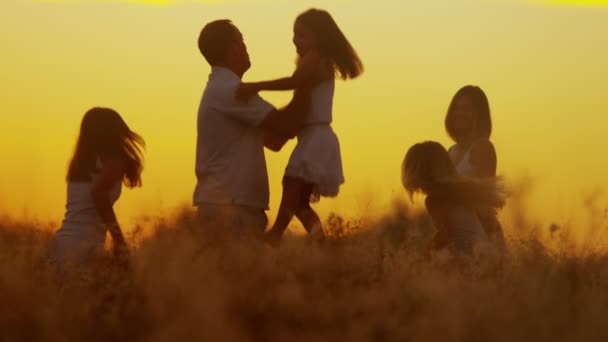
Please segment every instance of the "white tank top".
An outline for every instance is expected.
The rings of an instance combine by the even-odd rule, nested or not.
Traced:
[[[66,213],[60,229],[56,233],[55,238],[50,248],[49,255],[50,260],[60,262],[70,258],[83,261],[92,255],[89,253],[103,248],[106,234],[107,227],[104,226],[103,221],[95,206],[91,192],[94,183],[98,175],[92,175],[92,180],[84,182],[68,182],[67,187],[67,196]],[[120,196],[121,190],[121,182],[117,182],[110,191],[109,198],[112,206]],[[98,161],[98,167],[102,164]]]
[[[316,85],[312,88],[311,99],[311,106],[305,124],[330,124],[332,121],[332,116],[333,98],[335,86],[335,79],[331,78]]]
[[[94,183],[98,176],[99,175],[93,174],[91,181],[85,182],[68,182],[67,187],[67,200],[65,217],[62,225],[66,227],[66,223],[72,223],[94,225],[102,225],[103,222],[95,206],[91,192]],[[112,205],[119,199],[122,188],[122,182],[117,182],[110,191],[109,198]],[[102,164],[98,161],[97,165],[99,168]]]
[[[471,147],[467,150],[466,150],[459,162],[454,164],[456,169],[460,175],[464,176],[473,177],[475,176],[473,167],[470,162]],[[449,155],[453,162],[455,161],[458,153],[459,146],[456,144],[450,147],[448,151]]]

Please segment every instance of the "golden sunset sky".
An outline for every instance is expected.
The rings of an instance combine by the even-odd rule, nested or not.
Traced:
[[[331,210],[353,219],[386,211],[394,197],[406,197],[399,180],[401,160],[409,146],[423,140],[438,140],[446,146],[450,144],[442,123],[450,99],[459,87],[468,84],[480,85],[489,96],[494,124],[493,140],[497,148],[500,173],[513,183],[526,174],[534,180],[534,191],[527,205],[538,219],[566,222],[581,214],[584,196],[607,186],[608,165],[608,1],[442,0],[334,0],[312,1],[274,0],[208,1],[65,1],[1,0],[0,5],[0,83],[2,170],[0,181],[0,214],[59,222],[64,214],[66,167],[74,147],[82,114],[95,105],[117,109],[131,127],[148,141],[143,188],[124,192],[116,207],[121,220],[131,222],[139,217],[164,215],[180,204],[190,205],[195,182],[194,165],[197,107],[210,69],[195,45],[200,30],[207,21],[229,17],[242,30],[253,64],[245,79],[250,81],[286,76],[294,70],[295,50],[291,42],[293,21],[299,13],[313,6],[328,10],[361,56],[367,70],[359,80],[337,83],[334,106],[334,125],[342,146],[346,182],[339,197],[316,205],[324,218]],[[271,221],[279,205],[282,174],[294,142],[278,154],[267,152],[271,190]],[[275,105],[285,105],[290,93],[261,93]]]

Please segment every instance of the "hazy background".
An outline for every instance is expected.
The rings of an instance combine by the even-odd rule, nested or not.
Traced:
[[[0,180],[0,212],[14,217],[58,221],[62,218],[65,202],[65,173],[83,113],[92,106],[108,106],[119,111],[132,129],[140,133],[148,144],[143,188],[125,192],[117,205],[119,218],[130,222],[141,217],[164,215],[180,204],[190,205],[195,182],[194,167],[196,110],[210,69],[196,47],[197,34],[207,21],[230,17],[245,36],[253,66],[244,79],[257,80],[289,75],[294,68],[295,50],[291,42],[294,17],[311,6],[328,9],[360,55],[367,70],[359,80],[338,83],[334,103],[334,126],[341,142],[346,180],[339,197],[316,205],[324,218],[332,210],[351,218],[383,212],[394,197],[405,197],[399,178],[401,161],[408,146],[427,138],[450,144],[443,127],[444,115],[452,95],[464,84],[479,84],[489,97],[494,123],[493,139],[499,156],[499,172],[514,182],[527,175],[535,184],[527,205],[539,220],[567,222],[584,218],[582,208],[585,198],[605,201],[600,191],[605,184],[608,159],[604,135],[608,120],[607,86],[608,74],[608,7],[581,5],[606,1],[569,1],[580,5],[564,5],[559,1],[475,0],[377,1],[60,1],[2,0],[0,4],[0,109],[2,168]],[[271,217],[277,211],[282,173],[294,143],[289,144],[278,154],[267,152],[271,190]],[[290,93],[263,93],[264,97],[278,106],[286,103]]]

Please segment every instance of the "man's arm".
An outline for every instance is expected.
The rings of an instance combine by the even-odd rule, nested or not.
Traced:
[[[310,86],[295,90],[292,100],[285,108],[272,110],[265,118],[259,126],[265,131],[265,146],[274,151],[278,151],[286,141],[296,136],[303,124],[310,109]]]

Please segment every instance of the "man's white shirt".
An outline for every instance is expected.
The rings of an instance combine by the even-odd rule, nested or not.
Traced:
[[[197,183],[194,194],[194,205],[209,204],[230,204],[262,209],[268,209],[269,195],[268,178],[264,150],[263,131],[258,127],[274,107],[257,95],[246,101],[237,101],[235,94],[242,80],[231,70],[220,67],[212,67],[211,73],[202,97],[198,112],[196,159],[196,169]]]

